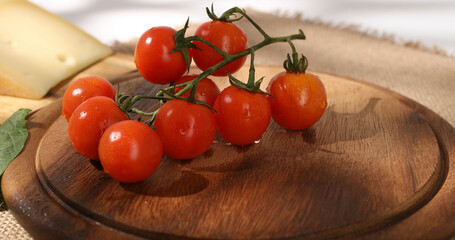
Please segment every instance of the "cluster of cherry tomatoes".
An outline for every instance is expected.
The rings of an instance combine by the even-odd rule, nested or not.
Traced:
[[[115,101],[115,89],[107,80],[96,77],[81,78],[71,84],[65,93],[62,104],[62,113],[68,121],[68,133],[72,144],[79,153],[90,159],[99,159],[106,173],[120,182],[137,182],[145,179],[156,171],[164,154],[172,158],[181,160],[194,158],[202,154],[210,148],[217,133],[226,141],[235,145],[248,145],[260,139],[266,130],[272,117],[280,125],[287,129],[296,130],[308,128],[319,120],[327,105],[325,89],[318,77],[309,73],[284,71],[273,77],[267,89],[269,95],[262,92],[230,86],[220,91],[211,79],[205,78],[198,82],[194,102],[180,98],[169,100],[161,105],[152,126],[130,119],[127,114],[121,110]],[[235,23],[215,20],[200,25],[195,34],[213,45],[212,47],[201,41],[193,41],[195,47],[174,52],[176,30],[169,27],[154,27],[145,32],[138,41],[135,52],[135,62],[137,69],[144,79],[154,84],[179,84],[194,80],[198,75],[184,75],[188,71],[189,61],[193,61],[203,72],[224,60],[219,51],[214,50],[213,46],[228,54],[235,54],[248,49],[247,36]],[[213,76],[226,76],[239,70],[247,58],[241,57],[213,71]],[[183,87],[175,88],[175,93],[181,91]],[[188,97],[189,91],[180,97]],[[197,102],[205,102],[210,108]]]

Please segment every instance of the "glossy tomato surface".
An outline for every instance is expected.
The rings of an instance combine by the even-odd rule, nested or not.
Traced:
[[[202,154],[210,148],[216,135],[216,124],[212,110],[204,106],[197,104],[188,102],[183,100],[176,99],[167,102],[161,106],[154,122],[155,128],[162,142],[164,153],[168,156],[172,158],[181,160],[194,158]]]
[[[150,127],[140,122],[133,120],[128,120],[113,124],[105,131],[100,140],[99,147],[99,152],[100,160],[105,172],[115,179],[120,182],[129,183],[138,182],[144,180],[153,174],[160,165],[163,153],[162,146],[160,139],[156,132]]]
[[[214,103],[217,96],[219,95],[220,91],[216,84],[210,79],[206,78],[201,80],[198,84],[196,91],[196,100],[199,100],[205,102],[211,106],[213,106]],[[195,75],[191,74],[192,75],[185,75],[178,79],[175,83],[176,84],[184,83],[193,80],[199,75]],[[182,95],[184,97],[188,97],[190,93],[190,90]],[[183,87],[179,87],[181,88],[176,88],[176,93],[180,91]]]
[[[243,51],[248,48],[247,36],[240,27],[232,23],[215,20],[215,21],[206,22],[199,26],[194,34],[206,40],[223,51],[229,54],[235,54]],[[202,50],[191,49],[194,61],[199,68],[204,71],[225,59],[218,53],[206,44],[199,41],[193,41],[194,44]],[[234,61],[223,67],[211,75],[218,76],[227,76],[226,72],[233,73],[239,70],[243,65],[246,60],[246,56]]]
[[[269,98],[272,108],[272,116],[275,122],[288,129],[299,130],[308,128],[315,124],[322,116],[327,106],[327,98],[325,88],[318,76],[310,73],[297,73],[283,72],[274,76],[270,82],[267,89],[268,93],[273,96]]]
[[[118,108],[115,101],[105,96],[96,96],[85,101],[76,108],[71,117],[68,124],[68,132],[71,143],[79,153],[88,158],[96,160],[99,159],[98,152],[98,146],[100,138],[106,129],[112,124],[129,119],[127,115]]]
[[[81,103],[90,98],[96,96],[105,96],[114,99],[115,97],[115,90],[110,82],[102,78],[93,76],[90,76],[77,79],[67,88],[64,94],[62,101],[62,114],[68,121],[71,116],[73,112]]]
[[[233,86],[229,86],[220,93],[214,104],[214,108],[217,112],[215,116],[218,132],[226,141],[236,145],[247,145],[259,140],[268,127],[271,116],[271,109],[270,104],[265,95],[261,93],[253,93]]]
[[[155,27],[148,30],[141,36],[136,46],[134,57],[134,61],[138,71],[145,80],[157,84],[167,84],[177,80],[179,78],[187,71],[187,66],[183,54],[180,52],[169,53],[174,49],[176,43],[174,37],[176,30],[169,27],[162,26],[160,27]],[[191,52],[189,51],[190,56],[191,61]]]

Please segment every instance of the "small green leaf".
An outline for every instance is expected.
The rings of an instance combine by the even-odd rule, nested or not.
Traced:
[[[8,119],[0,126],[0,175],[2,175],[6,168],[11,162],[22,150],[24,146],[26,140],[28,136],[28,132],[25,125],[25,118],[27,114],[32,110],[28,109],[21,109],[17,111]]]
[[[25,142],[28,137],[28,132],[25,125],[25,118],[27,114],[32,110],[29,109],[19,109],[8,119],[0,126],[0,183],[1,181],[1,177],[8,166],[22,150],[24,146]],[[2,192],[0,190],[0,211],[6,210],[7,208],[4,201]]]

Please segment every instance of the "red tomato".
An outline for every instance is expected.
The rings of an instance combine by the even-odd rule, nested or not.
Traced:
[[[315,124],[322,116],[327,106],[327,101],[326,92],[323,84],[317,76],[309,73],[299,73],[281,72],[273,77],[269,84],[267,89],[268,93],[272,95],[269,99],[271,103],[272,111],[272,116],[275,122],[284,127],[289,129],[296,130],[305,129]]]
[[[207,22],[199,26],[194,34],[206,40],[223,51],[229,54],[235,54],[243,51],[248,48],[247,36],[242,29],[233,23],[225,22],[216,20],[214,21]],[[202,50],[191,49],[195,63],[200,69],[204,71],[225,59],[218,53],[206,44],[199,41],[193,41],[194,44]],[[245,56],[223,67],[211,75],[218,76],[227,76],[226,72],[233,73],[239,70],[243,65],[246,60],[246,56]]]
[[[218,113],[215,114],[218,132],[226,141],[236,145],[248,145],[261,138],[262,135],[266,130],[270,121],[271,113],[270,104],[265,94],[259,93],[252,93],[246,90],[238,88],[233,86],[229,86],[220,93],[214,104],[214,108]]]
[[[202,154],[209,149],[216,135],[216,123],[212,111],[208,108],[199,104],[192,103],[182,100],[176,99],[167,102],[161,106],[154,123],[155,128],[162,142],[164,153],[168,156],[175,159],[188,159],[196,157]]]
[[[205,102],[211,106],[213,106],[214,103],[217,96],[219,95],[220,91],[216,84],[210,79],[206,78],[201,80],[198,84],[196,91],[196,100],[204,101]],[[184,83],[194,79],[198,76],[196,75],[184,75],[174,83],[177,84]],[[190,91],[189,91],[182,95],[184,97],[188,97],[190,93]],[[176,93],[180,91],[183,87],[179,87],[181,88],[176,88]]]
[[[130,183],[144,180],[153,174],[158,168],[162,158],[163,151],[160,139],[156,132],[150,127],[140,122],[133,120],[128,120],[113,124],[105,131],[100,140],[98,149],[101,163],[106,173],[120,182]]]
[[[72,144],[79,153],[88,158],[98,160],[98,147],[99,141],[104,131],[112,124],[129,119],[127,115],[119,109],[115,101],[105,96],[95,96],[85,101],[76,108],[71,117],[68,124],[68,133]]]
[[[135,51],[134,59],[137,69],[143,78],[155,84],[167,84],[175,81],[187,71],[187,66],[184,58],[182,52],[177,52],[169,53],[175,46],[175,42],[174,35],[176,31],[173,28],[161,26],[152,28],[145,32],[140,38],[137,44]],[[189,50],[188,52],[190,56],[191,61],[191,54]]]
[[[95,77],[85,77],[78,79],[72,83],[70,85],[66,90],[63,97],[62,102],[62,114],[68,121],[76,107],[86,100],[92,97],[97,96],[105,96],[115,100],[115,90],[111,83],[103,78]]]

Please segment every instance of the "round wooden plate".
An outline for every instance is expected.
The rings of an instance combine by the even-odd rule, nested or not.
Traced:
[[[80,156],[71,145],[67,135],[67,122],[61,115],[61,101],[56,102],[32,114],[27,121],[30,136],[25,149],[3,175],[2,186],[7,204],[20,223],[35,239],[62,238],[87,239],[129,239],[144,238],[167,239],[328,239],[333,238],[400,239],[430,239],[449,238],[455,235],[455,179],[453,157],[455,153],[455,131],[448,123],[426,108],[396,93],[362,82],[317,72],[325,84],[329,100],[329,105],[321,120],[311,128],[303,131],[285,130],[272,121],[268,130],[257,143],[244,147],[233,146],[219,138],[205,154],[192,160],[178,161],[165,157],[156,173],[143,182],[132,184],[120,184],[102,171],[100,164]],[[135,73],[123,78],[120,88],[140,94],[155,93],[158,87],[147,83]],[[278,67],[257,67],[257,76],[271,76],[280,71]],[[141,108],[150,110],[156,107],[156,103],[143,102]],[[246,78],[248,71],[245,67],[237,76]],[[226,81],[217,79],[219,84],[225,86]]]

